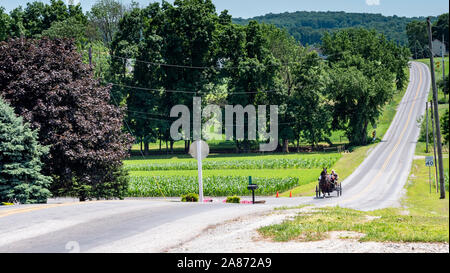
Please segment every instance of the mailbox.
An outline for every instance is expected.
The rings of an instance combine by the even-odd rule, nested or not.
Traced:
[[[249,176],[249,183],[247,187],[247,189],[252,191],[252,203],[255,204],[255,196],[254,191],[259,188],[257,184],[253,184],[252,182],[252,178],[253,177]]]

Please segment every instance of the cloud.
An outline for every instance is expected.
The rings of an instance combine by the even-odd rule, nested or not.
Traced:
[[[365,0],[366,4],[369,6],[376,6],[380,5],[380,0]]]

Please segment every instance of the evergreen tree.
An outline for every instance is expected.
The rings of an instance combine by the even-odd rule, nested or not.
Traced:
[[[48,153],[48,147],[42,146],[37,142],[38,134],[37,130],[32,130],[27,123],[23,123],[23,119],[16,116],[12,108],[0,98],[0,201],[5,202],[36,203],[45,203],[50,194],[49,188],[51,181],[50,177],[41,174],[42,163],[40,157]]]

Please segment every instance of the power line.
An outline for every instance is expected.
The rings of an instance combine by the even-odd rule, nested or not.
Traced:
[[[162,66],[179,68],[190,69],[204,69],[202,70],[211,69],[237,69],[241,67],[239,66],[224,66],[226,65],[219,66],[215,65],[207,66],[194,66],[174,64],[170,64],[161,62],[154,62],[142,60],[136,58],[128,57],[124,57],[102,52],[97,52],[97,54],[102,55],[106,55],[111,58],[116,58],[124,60],[124,61],[133,60],[137,62],[148,64],[156,66]],[[257,66],[267,67],[282,66],[287,66],[297,64],[302,64],[302,62],[294,61],[291,62],[271,64],[261,64],[253,65],[247,64],[242,66],[258,67]],[[82,50],[85,51],[87,50]]]
[[[206,94],[204,95],[210,94],[214,94],[214,92],[191,91],[185,90],[174,90],[166,89],[162,88],[162,89],[149,88],[119,84],[108,82],[103,82],[106,84],[110,84],[114,86],[118,86],[123,88],[127,88],[141,90],[147,91],[162,92],[177,93],[200,94]],[[276,92],[273,90],[264,90],[262,91],[241,92],[235,92],[227,93],[227,95],[233,95],[250,94],[263,93],[267,93]]]

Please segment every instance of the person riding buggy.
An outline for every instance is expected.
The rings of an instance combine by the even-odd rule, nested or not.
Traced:
[[[338,175],[334,169],[333,169],[329,175],[330,181],[333,185],[335,185],[338,179]],[[326,177],[328,176],[327,169],[328,168],[324,168],[320,175],[318,179],[320,181],[324,175]]]
[[[334,169],[333,169],[330,176],[331,180],[331,181],[334,185],[336,183],[338,179],[338,175],[335,171]]]

